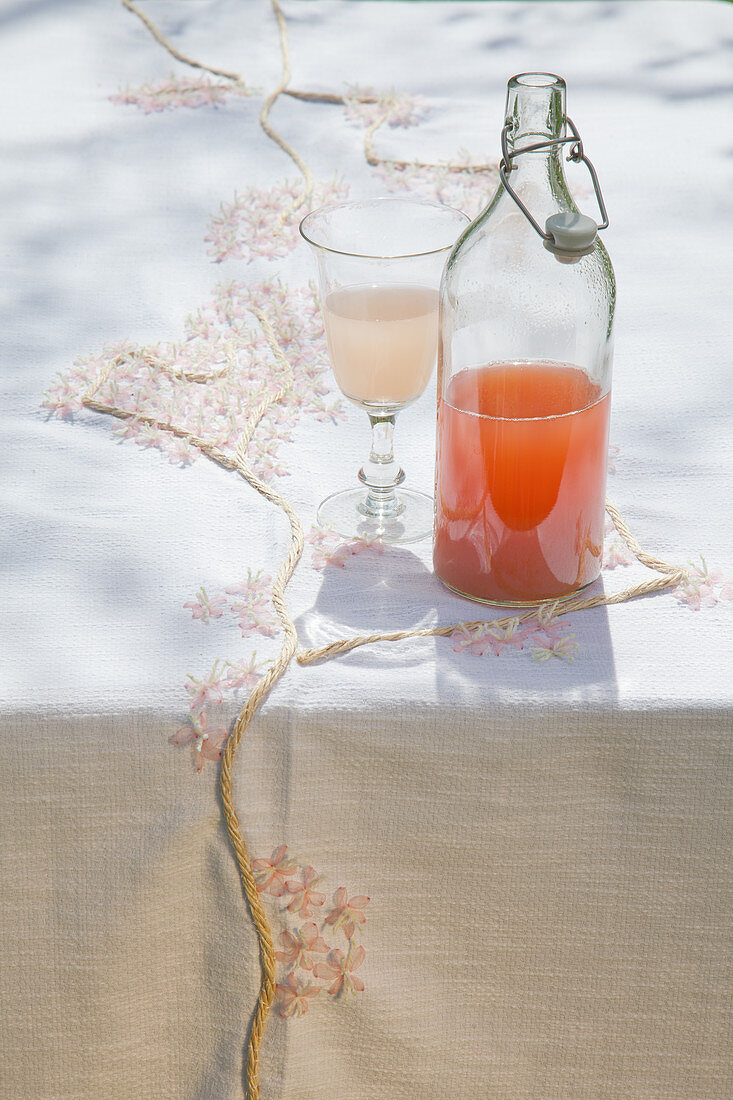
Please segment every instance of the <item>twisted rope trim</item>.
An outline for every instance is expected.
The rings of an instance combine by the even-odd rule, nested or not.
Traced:
[[[588,597],[575,596],[548,606],[554,619],[574,612],[600,606],[619,604],[678,585],[685,579],[685,570],[656,558],[644,551],[631,532],[615,506],[606,500],[606,510],[619,534],[629,549],[641,563],[662,575],[655,579],[637,584],[614,594]],[[340,639],[320,648],[301,650],[297,655],[297,662],[304,666],[339,656],[363,645],[384,641],[394,642],[410,638],[438,636],[449,636],[460,628],[473,629],[487,625],[503,629],[513,622],[521,623],[534,617],[538,609],[536,605],[518,614],[495,619],[466,621],[445,626],[439,626],[414,630],[385,632],[358,636],[348,639]]]
[[[258,1000],[249,1035],[246,1060],[248,1100],[259,1100],[258,1063],[259,1049],[264,1028],[275,994],[275,952],[271,930],[256,885],[250,857],[233,803],[232,784],[232,764],[243,734],[259,706],[288,668],[297,648],[297,632],[285,602],[285,589],[302,555],[304,544],[304,532],[297,514],[286,499],[254,474],[247,461],[247,448],[257,426],[267,410],[280,401],[291,388],[293,381],[292,371],[280,349],[274,332],[267,318],[261,310],[253,308],[275,357],[287,373],[281,388],[258,406],[237,446],[235,467],[242,477],[265,498],[283,510],[290,522],[291,542],[289,553],[281,565],[273,585],[272,601],[283,629],[284,637],[278,655],[267,673],[254,688],[238,716],[223,753],[220,772],[220,793],[229,837],[235,853],[244,890],[259,940],[261,967],[261,980]]]
[[[293,383],[292,370],[279,345],[273,329],[266,315],[258,307],[251,307],[251,312],[256,316],[276,360],[283,370],[283,385],[255,408],[240,439],[233,459],[209,442],[172,423],[133,413],[97,400],[95,395],[116,367],[128,359],[128,355],[121,355],[110,361],[82,397],[82,404],[88,409],[124,420],[135,419],[186,440],[224,468],[237,471],[260,495],[283,510],[290,523],[291,539],[290,549],[277,574],[272,591],[272,602],[283,629],[283,641],[278,654],[269,670],[258,682],[239,713],[222,756],[219,780],[220,795],[229,838],[235,854],[242,884],[259,942],[261,972],[260,991],[247,1042],[246,1075],[248,1100],[259,1100],[258,1057],[264,1026],[275,996],[275,951],[272,934],[256,885],[250,857],[233,802],[232,769],[235,755],[243,734],[260,705],[289,666],[297,647],[297,633],[285,600],[285,589],[293,574],[304,548],[304,532],[297,514],[285,498],[256,475],[247,461],[247,450],[256,429],[266,412],[289,392]]]

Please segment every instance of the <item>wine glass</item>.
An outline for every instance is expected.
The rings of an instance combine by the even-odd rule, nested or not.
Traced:
[[[318,523],[330,526],[343,537],[377,536],[389,543],[408,543],[425,537],[432,532],[433,502],[429,495],[400,487],[406,476],[392,454],[395,414],[413,402],[425,391],[436,361],[438,329],[438,290],[444,264],[454,243],[469,222],[468,216],[443,204],[404,197],[388,197],[327,205],[307,215],[300,224],[300,232],[312,249],[317,262],[322,313],[334,378],[345,397],[367,412],[372,428],[371,454],[357,474],[363,487],[343,490],[328,496],[317,509]]]

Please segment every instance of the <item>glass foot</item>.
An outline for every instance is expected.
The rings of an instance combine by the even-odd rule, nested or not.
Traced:
[[[380,537],[385,543],[395,544],[416,542],[431,536],[433,528],[433,500],[431,496],[414,490],[402,489],[396,491],[388,511],[371,514],[366,506],[367,492],[363,489],[353,489],[338,492],[326,498],[318,508],[317,520],[320,525],[332,527],[342,538]]]

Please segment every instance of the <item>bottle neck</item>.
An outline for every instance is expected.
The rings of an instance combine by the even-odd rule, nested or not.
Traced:
[[[505,120],[512,125],[506,137],[509,152],[531,145],[565,137],[566,91],[564,80],[550,74],[528,73],[513,78],[508,84]],[[525,153],[512,159],[511,186],[521,197],[542,205],[535,215],[544,217],[559,210],[575,210],[575,205],[567,187],[563,165],[562,151],[565,146],[554,146],[549,148]]]

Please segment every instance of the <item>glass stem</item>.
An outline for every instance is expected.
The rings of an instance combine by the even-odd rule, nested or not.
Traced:
[[[404,510],[404,506],[395,495],[395,488],[405,480],[405,474],[394,459],[393,448],[393,439],[395,419],[394,415],[384,415],[380,416],[369,414],[372,431],[372,439],[370,457],[358,473],[359,478],[369,491],[359,509],[366,516],[397,516]]]

